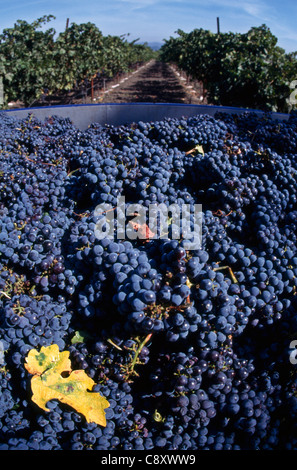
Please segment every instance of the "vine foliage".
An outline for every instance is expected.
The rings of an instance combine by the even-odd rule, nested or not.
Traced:
[[[156,53],[146,44],[136,44],[137,41],[128,42],[127,35],[120,36],[104,36],[94,23],[89,22],[81,24],[71,23],[66,30],[57,35],[55,29],[45,27],[51,20],[56,18],[52,15],[46,15],[30,23],[19,19],[13,27],[4,29],[0,35],[0,74],[3,78],[4,98],[4,105],[11,101],[21,100],[26,106],[30,106],[46,93],[51,94],[61,91],[67,91],[77,89],[93,78],[98,76],[113,77],[122,72],[128,72],[133,66],[149,61]]]
[[[170,37],[161,48],[161,60],[172,63],[193,78],[202,82],[205,88],[205,93],[209,103],[219,105],[261,109],[271,111],[288,112],[290,105],[288,101],[291,92],[290,83],[297,78],[297,53],[287,53],[277,45],[277,39],[264,23],[259,27],[254,27],[244,34],[230,32],[218,34],[202,29],[195,29],[189,33],[179,30],[177,32],[178,37]]]

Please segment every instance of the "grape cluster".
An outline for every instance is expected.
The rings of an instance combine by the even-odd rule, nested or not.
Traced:
[[[295,450],[297,446],[297,380],[292,343],[297,333],[297,158],[296,117],[293,112],[287,121],[279,121],[253,113],[202,115],[117,126],[93,123],[86,131],[77,130],[70,120],[54,116],[41,122],[32,115],[19,120],[3,112],[0,117],[0,450],[7,450]],[[96,382],[94,389],[106,398],[110,405],[106,410],[106,428],[87,421],[82,414],[56,400],[49,401],[47,413],[31,401],[30,376],[24,366],[28,351],[57,343],[61,351],[69,351],[72,367],[83,370]],[[190,250],[186,238],[175,236],[179,227],[172,222],[167,236],[152,237],[151,228],[128,217],[126,237],[118,236],[118,219],[114,218],[114,237],[97,237],[97,224],[110,212],[116,214],[119,198],[124,198],[124,210],[132,204],[186,207],[191,215],[196,204],[202,204],[202,245]],[[196,227],[192,216],[191,229]]]

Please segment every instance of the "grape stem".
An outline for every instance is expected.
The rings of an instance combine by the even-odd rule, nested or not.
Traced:
[[[152,333],[149,333],[140,344],[138,348],[135,353],[134,357],[131,363],[130,369],[130,373],[133,373],[134,369],[135,366],[139,355],[141,351],[147,342],[151,339],[152,335]]]
[[[221,270],[228,269],[233,282],[235,283],[239,283],[238,282],[231,268],[232,267],[226,266],[221,266],[223,267],[219,267],[212,269],[215,271]]]
[[[108,337],[107,342],[108,342],[114,347],[119,350],[122,351],[122,348],[115,343],[109,338]]]
[[[0,294],[3,295],[9,299],[11,299],[11,298],[6,292],[2,291],[0,291]]]

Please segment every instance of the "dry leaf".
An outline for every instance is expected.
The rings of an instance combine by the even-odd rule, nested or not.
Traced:
[[[91,392],[95,382],[82,370],[78,370],[72,371],[68,351],[60,352],[58,346],[55,344],[50,346],[41,348],[40,352],[34,349],[30,350],[26,359],[25,367],[29,373],[33,375],[31,382],[31,386],[33,394],[32,399],[37,405],[46,411],[49,411],[45,404],[50,400],[57,399],[73,408],[78,412],[84,415],[88,422],[94,422],[102,426],[106,426],[105,409],[109,407],[108,401],[97,392]],[[63,377],[61,374],[68,375]]]

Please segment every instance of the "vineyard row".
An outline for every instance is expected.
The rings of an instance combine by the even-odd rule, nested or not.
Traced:
[[[244,34],[230,32],[217,34],[201,29],[195,29],[189,33],[179,30],[176,37],[170,37],[161,48],[160,57],[163,61],[173,64],[190,77],[203,83],[205,94],[209,103],[227,106],[236,106],[250,108],[256,108],[271,111],[288,112],[297,101],[290,99],[292,92],[291,88],[297,78],[297,52],[287,53],[277,45],[277,39],[265,24],[259,27],[254,27]]]
[[[18,20],[13,28],[4,29],[0,37],[0,74],[3,78],[4,100],[4,106],[10,101],[20,100],[27,106],[31,106],[35,101],[41,99],[44,95],[65,92],[72,90],[83,95],[93,81],[111,79],[129,71],[154,57],[155,52],[145,44],[137,44],[137,40],[129,42],[126,36],[104,36],[100,30],[92,23],[77,24],[73,23],[56,37],[56,31],[52,28],[41,30],[42,26],[53,19],[52,14],[41,18],[30,24],[22,20]]]

